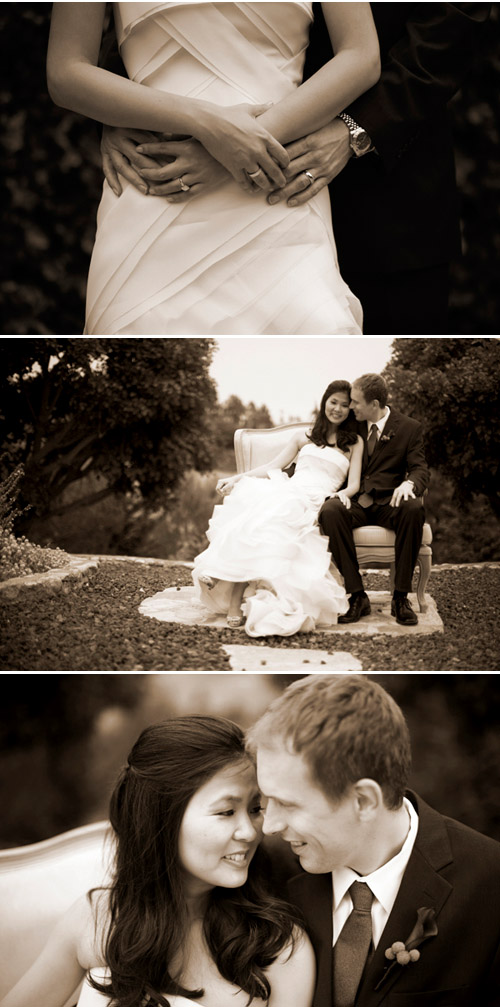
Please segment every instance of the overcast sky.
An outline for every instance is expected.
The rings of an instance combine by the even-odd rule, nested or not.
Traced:
[[[223,402],[232,394],[236,395],[245,403],[252,401],[258,406],[267,405],[274,423],[287,422],[291,417],[307,421],[320,402],[326,386],[332,381],[338,379],[352,380],[364,373],[381,371],[390,359],[392,338],[378,337],[325,337],[307,338],[286,336],[273,338],[261,337],[222,337],[216,340],[218,346],[210,372],[217,384],[219,401]]]

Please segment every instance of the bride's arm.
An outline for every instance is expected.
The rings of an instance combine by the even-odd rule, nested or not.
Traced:
[[[90,906],[85,896],[72,906],[55,927],[42,951],[34,963],[8,994],[0,1002],[1,1007],[62,1007],[76,989],[85,973],[87,964],[81,962],[80,949],[84,936],[93,926]]]
[[[325,19],[335,55],[329,62],[291,94],[260,116],[259,121],[282,143],[289,143],[326,125],[342,111],[356,98],[376,84],[380,76],[380,53],[377,35],[369,3],[348,2],[322,3]]]
[[[352,447],[347,487],[333,494],[332,497],[337,497],[349,507],[351,498],[356,495],[359,491],[361,483],[361,476],[364,446],[362,438],[358,434],[357,443]]]
[[[315,955],[310,940],[304,932],[297,932],[295,936],[296,941],[292,955],[287,948],[266,971],[271,987],[271,995],[268,1002],[268,1007],[312,1007],[316,975]]]
[[[98,67],[98,61],[105,9],[105,3],[57,2],[53,6],[47,61],[47,76],[49,93],[55,103],[108,125],[133,127],[162,133],[189,134],[202,142],[208,151],[229,170],[235,179],[246,187],[250,184],[244,173],[259,166],[280,186],[285,180],[277,164],[288,165],[288,154],[257,117],[266,106],[237,106],[221,109],[209,102],[166,92],[135,82]]]
[[[225,477],[218,481],[217,486],[218,491],[225,495],[230,492],[236,483],[245,477],[266,478],[270,470],[281,470],[286,468],[292,463],[301,447],[308,442],[306,435],[303,431],[298,431],[281,451],[269,462],[250,470],[243,472],[231,477]]]

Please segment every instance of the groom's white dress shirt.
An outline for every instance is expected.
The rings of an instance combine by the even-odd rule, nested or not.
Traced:
[[[374,425],[377,427],[377,441],[379,441],[390,415],[391,410],[389,406],[387,406],[384,415],[377,421],[367,421],[368,435],[369,435]]]
[[[389,861],[369,875],[361,876],[349,868],[342,868],[332,872],[333,886],[333,944],[335,944],[344,924],[354,907],[348,890],[354,881],[363,882],[368,885],[374,896],[371,909],[372,921],[372,938],[374,947],[376,948],[394,904],[416,839],[419,821],[417,813],[411,802],[404,798],[404,805],[408,813],[410,822],[408,834],[400,851]]]

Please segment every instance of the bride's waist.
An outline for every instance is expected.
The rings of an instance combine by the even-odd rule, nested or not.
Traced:
[[[314,480],[306,477],[302,478],[296,475],[292,480],[292,487],[296,492],[315,497],[318,495],[328,495],[334,492],[334,488],[332,484],[331,480]]]

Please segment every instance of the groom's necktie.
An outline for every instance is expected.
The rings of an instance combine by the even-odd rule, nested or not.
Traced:
[[[360,882],[354,882],[349,889],[353,904],[353,910],[347,919],[334,947],[334,1007],[354,1007],[357,992],[372,940],[371,906],[373,899],[373,894],[367,884]]]
[[[367,448],[369,459],[371,457],[378,441],[378,427],[374,422],[371,426],[367,442]],[[358,502],[364,509],[373,505],[373,497],[368,493],[363,490],[358,498]]]
[[[367,445],[368,453],[369,457],[371,457],[376,446],[378,439],[378,427],[374,422],[371,426],[370,432],[367,441]]]

